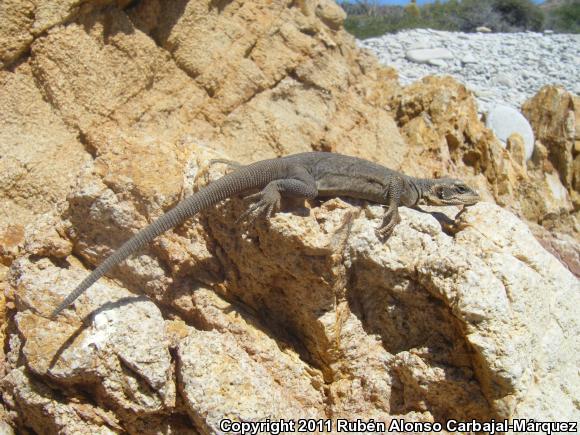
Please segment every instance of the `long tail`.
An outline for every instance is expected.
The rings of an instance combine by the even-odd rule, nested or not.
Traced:
[[[148,226],[142,229],[107,258],[82,281],[59,305],[52,313],[50,317],[55,318],[63,310],[74,301],[95,282],[115,266],[120,263],[146,245],[159,235],[176,226],[197,213],[212,206],[225,199],[253,188],[261,188],[273,179],[273,171],[267,171],[264,167],[259,168],[254,164],[242,168],[211,183],[187,198]]]

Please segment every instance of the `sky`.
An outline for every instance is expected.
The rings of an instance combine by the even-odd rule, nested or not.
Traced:
[[[405,5],[409,3],[409,0],[377,0],[379,4],[392,5]],[[416,0],[419,5],[427,3],[432,3],[435,1],[433,0]],[[535,3],[541,3],[545,0],[531,0]],[[355,0],[349,0],[354,3],[357,1]]]

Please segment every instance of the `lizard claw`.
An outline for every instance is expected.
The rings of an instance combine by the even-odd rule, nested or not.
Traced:
[[[262,191],[248,196],[244,198],[244,201],[255,201],[248,208],[236,221],[236,223],[247,220],[251,223],[260,215],[264,215],[267,219],[272,216],[274,211],[280,208],[280,195],[278,191],[268,190],[264,190]]]
[[[380,227],[375,230],[376,235],[380,239],[387,239],[392,233],[395,227],[401,221],[400,216],[397,209],[389,210],[384,214],[383,221]]]

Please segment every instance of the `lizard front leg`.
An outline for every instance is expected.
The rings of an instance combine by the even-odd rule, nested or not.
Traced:
[[[383,216],[382,222],[379,228],[376,229],[376,233],[378,237],[384,239],[389,237],[392,233],[396,225],[401,222],[400,216],[398,211],[398,207],[394,206],[389,206],[389,207]]]
[[[245,200],[252,202],[247,211],[238,218],[237,222],[244,220],[249,217],[253,221],[258,215],[265,215],[268,219],[272,215],[274,211],[280,209],[280,202],[282,197],[289,197],[309,199],[317,196],[318,192],[314,178],[304,169],[297,168],[293,171],[292,178],[287,178],[275,180],[269,183],[264,189],[257,193],[246,197]]]
[[[388,207],[387,210],[383,216],[382,222],[379,228],[377,228],[376,233],[378,237],[384,239],[389,237],[392,233],[396,225],[401,221],[398,209],[401,202],[401,197],[404,186],[404,182],[399,176],[392,179],[387,187],[385,195]]]

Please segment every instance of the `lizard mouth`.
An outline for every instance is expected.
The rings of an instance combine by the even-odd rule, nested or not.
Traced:
[[[462,204],[466,206],[470,206],[475,204],[479,202],[481,199],[481,197],[477,194],[472,194],[474,195],[470,195],[467,197],[461,198],[462,202]]]
[[[433,203],[437,203],[437,205],[454,205],[458,206],[461,205],[466,206],[470,206],[475,204],[479,202],[482,198],[477,194],[470,194],[468,195],[463,195],[450,198],[446,199],[440,199],[437,201],[433,201]]]
[[[462,204],[467,207],[468,206],[477,204],[481,199],[479,195],[471,195],[465,198],[461,198],[457,203],[458,204]]]

